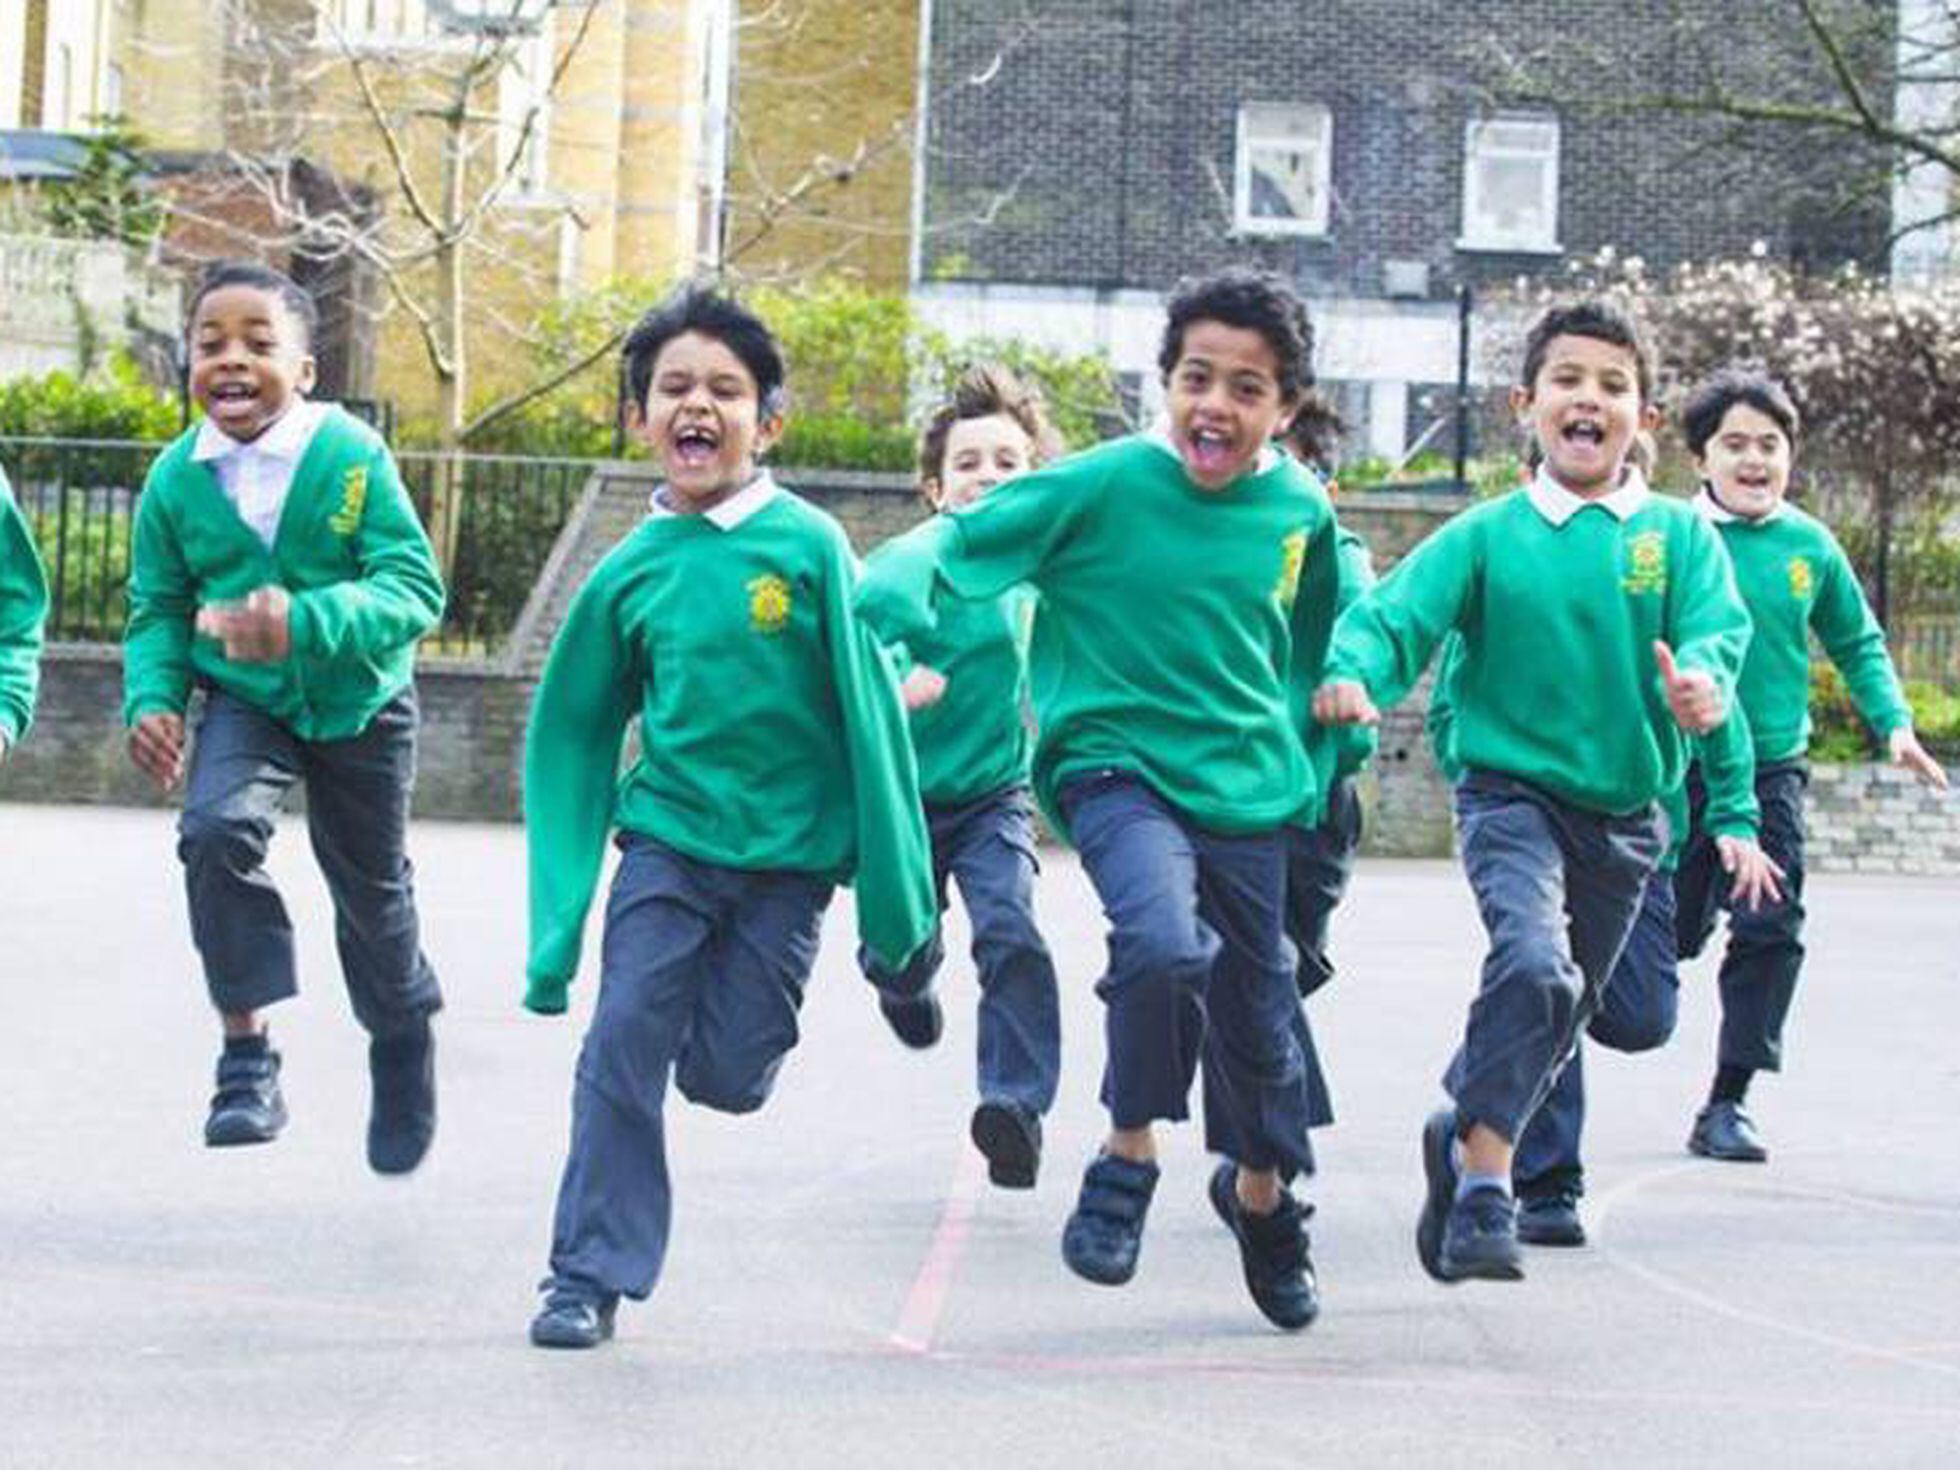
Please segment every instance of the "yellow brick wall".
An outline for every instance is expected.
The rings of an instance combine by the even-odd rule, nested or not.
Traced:
[[[908,280],[920,0],[780,0],[769,6],[745,6],[738,47],[729,176],[731,265],[750,276],[795,278],[822,271],[852,275],[876,287],[902,291]],[[800,176],[824,159],[846,160],[863,141],[880,151],[848,184],[822,184],[796,209],[763,232],[766,201],[786,193]]]
[[[699,128],[696,64],[708,7],[703,0],[602,0],[550,107],[545,137],[547,197],[572,209],[579,225],[570,259],[561,255],[560,209],[517,201],[492,213],[467,265],[469,398],[478,403],[525,384],[537,371],[522,330],[559,294],[563,262],[573,292],[595,289],[620,276],[665,283],[693,268]],[[145,0],[126,8],[115,40],[130,116],[160,148],[214,150],[257,143],[223,107],[226,77],[236,80],[252,59],[227,56],[211,0]],[[316,74],[304,106],[303,152],[346,178],[381,192],[396,239],[412,239],[411,219],[376,131],[363,116],[351,69],[323,48],[304,57]],[[378,337],[377,391],[410,417],[431,413],[436,389],[420,334],[410,314],[389,303]],[[413,176],[432,200],[437,189],[439,128],[429,121],[410,121],[404,133]],[[417,82],[381,86],[389,110],[439,101],[432,78],[449,65],[438,62]],[[490,179],[494,149],[484,146],[464,198],[476,198]],[[554,9],[554,43],[566,46],[578,29],[577,11]],[[268,17],[305,9],[306,0],[255,0]],[[407,275],[409,294],[426,303],[433,295],[427,270]],[[495,87],[485,89],[477,105],[494,113]]]

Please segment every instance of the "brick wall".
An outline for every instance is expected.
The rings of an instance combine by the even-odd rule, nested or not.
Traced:
[[[1368,0],[1336,6],[1287,0],[1241,0],[1222,24],[1216,8],[1172,0],[1003,6],[988,0],[936,0],[931,24],[922,274],[925,278],[1163,289],[1185,272],[1252,259],[1293,276],[1314,296],[1382,296],[1384,259],[1425,261],[1431,297],[1447,297],[1457,285],[1558,268],[1558,256],[1459,251],[1465,133],[1495,68],[1479,58],[1492,44],[1527,53],[1570,35],[1573,56],[1611,56],[1615,79],[1649,78],[1657,88],[1693,65],[1699,44],[1719,52],[1725,75],[1773,72],[1783,96],[1806,91],[1806,51],[1784,5],[1761,0],[1697,9],[1659,0],[1508,0],[1479,6]],[[1681,114],[1622,119],[1573,109],[1561,116],[1558,245],[1580,255],[1610,244],[1659,265],[1744,252],[1760,238],[1774,256],[1816,262],[1884,256],[1883,197],[1846,209],[1857,183],[1885,175],[1854,145],[1820,148],[1756,129],[1747,155],[1717,145],[1727,124]],[[1232,233],[1237,108],[1248,101],[1324,105],[1332,115],[1331,224],[1324,238],[1248,239]],[[1830,93],[1811,58],[1808,91]]]

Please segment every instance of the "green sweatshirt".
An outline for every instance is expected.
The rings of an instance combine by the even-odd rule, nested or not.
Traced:
[[[1912,720],[1881,630],[1844,552],[1827,526],[1789,503],[1767,519],[1751,521],[1725,516],[1704,490],[1696,505],[1713,521],[1733,561],[1737,584],[1756,628],[1738,683],[1739,698],[1754,734],[1756,762],[1764,764],[1801,758],[1809,742],[1809,635],[1812,630],[1842,673],[1856,708],[1882,741]]]
[[[1354,775],[1373,756],[1378,744],[1378,732],[1374,726],[1352,725],[1327,727],[1312,720],[1311,698],[1321,679],[1321,670],[1296,658],[1290,683],[1292,713],[1297,727],[1303,731],[1307,753],[1315,775],[1316,802],[1312,818],[1301,825],[1312,825],[1319,820],[1326,795],[1338,781]],[[1336,619],[1375,585],[1376,579],[1367,543],[1357,533],[1340,526],[1336,533],[1338,584],[1333,614]]]
[[[1133,773],[1200,827],[1230,834],[1274,829],[1314,806],[1313,774],[1289,709],[1288,671],[1295,656],[1319,666],[1337,589],[1334,517],[1319,484],[1287,456],[1272,453],[1254,470],[1220,491],[1205,491],[1189,480],[1173,448],[1156,435],[1137,435],[1104,444],[1009,481],[969,507],[937,516],[893,542],[860,592],[860,607],[884,638],[903,641],[933,628],[936,586],[977,601],[1027,582],[1041,597],[1031,648],[1031,689],[1038,730],[1032,770],[1037,794],[1057,832],[1067,833],[1055,796],[1068,777],[1109,768]]]
[[[4,471],[0,471],[0,734],[9,748],[20,741],[30,726],[39,680],[39,658],[49,601],[47,585],[31,531],[17,505]]]
[[[271,548],[240,518],[210,465],[194,461],[195,429],[171,443],[150,471],[137,511],[125,646],[124,721],[132,725],[147,713],[184,711],[195,679],[201,678],[280,721],[304,740],[331,740],[355,736],[412,678],[415,644],[441,617],[444,593],[435,558],[386,445],[374,431],[337,407],[329,409],[297,464]],[[230,662],[218,640],[193,633],[199,606],[237,600],[264,584],[281,585],[291,596],[291,654],[283,663]]]
[[[927,940],[937,915],[929,846],[902,709],[887,657],[851,612],[855,565],[844,533],[824,512],[765,484],[744,492],[762,503],[726,527],[708,514],[655,515],[619,544],[582,586],[555,641],[532,707],[525,754],[525,807],[530,873],[530,945],[526,1007],[548,1013],[564,1009],[608,835],[615,826],[652,837],[697,860],[742,870],[804,872],[838,883],[856,876],[860,935],[875,953],[897,968]],[[618,776],[623,734],[637,712],[640,753],[623,778]]]
[[[1718,539],[1687,503],[1646,493],[1624,522],[1605,505],[1590,504],[1556,527],[1535,507],[1530,490],[1520,490],[1466,510],[1422,543],[1341,619],[1328,660],[1327,679],[1359,681],[1384,709],[1404,697],[1450,630],[1462,634],[1461,652],[1448,684],[1452,707],[1451,760],[1514,775],[1584,809],[1617,814],[1636,810],[1683,782],[1689,747],[1670,714],[1651,644],[1667,640],[1682,668],[1707,671],[1729,697],[1748,642],[1749,622]]]
[[[898,650],[906,663],[929,666],[947,680],[942,698],[910,713],[910,729],[918,763],[921,796],[928,804],[956,806],[1029,780],[1032,742],[1024,711],[1028,698],[1027,656],[1036,602],[1029,590],[1020,587],[992,600],[977,601],[941,596],[934,629],[915,634]],[[881,552],[874,552],[867,562],[867,576],[874,576]]]
[[[1721,725],[1707,736],[1691,738],[1691,759],[1699,763],[1710,795],[1703,819],[1710,834],[1737,836],[1756,842],[1760,826],[1760,807],[1754,791],[1755,763],[1745,714],[1737,707]],[[1464,770],[1454,753],[1454,709],[1452,687],[1462,648],[1461,636],[1453,632],[1443,641],[1424,725],[1439,767],[1451,785],[1461,779]],[[1690,825],[1685,773],[1682,781],[1664,790],[1658,798],[1668,821],[1670,843],[1659,864],[1661,871],[1674,872],[1688,840]]]

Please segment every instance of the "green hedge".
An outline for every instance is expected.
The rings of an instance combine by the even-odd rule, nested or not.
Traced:
[[[1812,737],[1809,752],[1811,759],[1824,762],[1860,762],[1882,757],[1870,730],[1856,711],[1843,678],[1833,666],[1821,663],[1811,666]],[[1914,727],[1924,745],[1945,762],[1960,760],[1960,698],[1927,681],[1907,680],[1903,686],[1914,716]]]

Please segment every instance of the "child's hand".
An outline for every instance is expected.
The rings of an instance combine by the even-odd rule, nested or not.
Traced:
[[[945,676],[929,666],[921,664],[914,667],[901,684],[900,691],[906,711],[914,711],[934,704],[943,696],[947,683]]]
[[[1717,835],[1715,843],[1723,868],[1731,877],[1730,899],[1733,905],[1746,905],[1753,912],[1767,903],[1774,904],[1782,899],[1781,881],[1785,876],[1784,872],[1757,843],[1747,839],[1728,835]]]
[[[1946,792],[1950,787],[1944,768],[1923,748],[1910,725],[1893,731],[1888,741],[1890,760],[1912,771],[1923,782],[1937,791]]]
[[[1325,726],[1360,724],[1373,725],[1379,723],[1380,713],[1372,701],[1364,685],[1354,680],[1335,680],[1321,685],[1314,694],[1312,709],[1315,720]]]
[[[133,762],[156,783],[160,791],[168,792],[178,784],[184,773],[184,722],[180,715],[172,713],[152,713],[141,718],[128,732],[128,749]]]
[[[1670,711],[1679,726],[1689,734],[1704,734],[1720,725],[1726,714],[1721,692],[1713,677],[1704,671],[1679,668],[1671,649],[1665,641],[1655,640],[1653,649],[1661,674]]]
[[[290,596],[283,587],[267,584],[256,589],[240,602],[208,605],[199,609],[196,621],[197,631],[222,641],[227,660],[249,663],[275,663],[284,661],[290,654]]]

